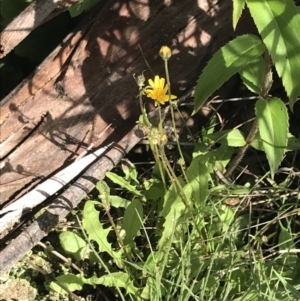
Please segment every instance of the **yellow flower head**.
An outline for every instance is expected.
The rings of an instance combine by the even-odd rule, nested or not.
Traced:
[[[168,60],[171,56],[171,49],[167,46],[162,46],[160,50],[159,49],[159,54],[164,60]]]
[[[155,107],[159,104],[164,104],[172,99],[176,99],[177,98],[175,95],[171,95],[170,99],[168,93],[168,88],[167,84],[165,87],[165,79],[158,76],[155,76],[154,81],[151,79],[148,80],[150,86],[148,86],[143,90],[146,94],[146,96],[154,100]]]

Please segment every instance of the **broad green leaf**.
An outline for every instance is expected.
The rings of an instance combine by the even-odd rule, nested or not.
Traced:
[[[264,99],[259,99],[256,104],[256,115],[258,123],[259,131],[263,146],[265,152],[270,166],[271,175],[273,179],[275,172],[282,160],[284,155],[287,143],[288,137],[288,117],[287,110],[283,102],[278,98],[273,98],[268,100]]]
[[[300,140],[295,137],[290,133],[288,133],[288,140],[287,145],[285,151],[291,151],[300,150]],[[256,149],[260,151],[264,151],[263,145],[261,140],[260,137],[259,133],[260,132],[256,133],[255,137],[251,143],[251,146]]]
[[[118,208],[123,207],[123,208],[127,208],[131,202],[131,201],[128,200],[118,196],[114,195],[112,195],[111,197],[110,195],[109,202],[112,207]]]
[[[68,231],[67,231],[60,233],[59,237],[61,245],[68,254],[72,254],[74,258],[78,261],[83,260],[89,255],[88,247],[86,241],[78,235],[76,233]]]
[[[238,22],[240,18],[245,5],[246,0],[233,0],[233,27],[235,31]]]
[[[144,184],[145,189],[143,192],[144,195],[147,200],[156,200],[164,196],[164,187],[163,183],[159,180],[154,178],[150,178],[152,179],[145,180],[143,184]]]
[[[143,216],[143,210],[142,203],[137,199],[133,199],[131,203],[127,208],[125,212],[122,224],[122,228],[125,230],[126,234],[124,241],[125,246],[126,245],[132,243],[133,240],[137,235],[139,231],[142,224]]]
[[[299,80],[300,76],[300,18],[293,0],[247,0],[247,4],[249,8],[251,15],[264,42],[271,56],[277,72],[282,81],[284,87],[290,100],[290,107],[292,110],[300,91]]]
[[[237,129],[233,129],[235,130],[226,130],[207,135],[204,137],[210,139],[221,144],[222,144],[233,147],[240,147],[245,145],[246,143],[245,139],[242,133]]]
[[[195,104],[193,114],[195,114],[201,107],[206,100],[210,96],[219,88],[231,77],[247,65],[252,62],[264,52],[265,48],[261,40],[257,37],[253,35],[248,34],[246,35],[240,36],[230,42],[217,51],[216,53],[204,69],[197,83],[195,90]]]
[[[105,275],[95,279],[94,283],[98,285],[103,285],[107,287],[115,287],[122,288],[126,289],[126,293],[129,294],[137,294],[138,290],[138,288],[134,286],[133,281],[130,276],[126,273],[122,272],[116,272]]]
[[[82,290],[82,288],[84,283],[77,275],[69,274],[65,274],[67,275],[63,275],[56,277],[56,280],[63,284],[66,287],[71,291],[80,290],[78,291]],[[52,290],[61,294],[68,294],[68,292],[67,292],[57,284],[56,283],[52,281],[50,284],[50,287]]]
[[[230,160],[232,156],[234,149],[234,148],[224,144],[221,144],[214,154],[215,155],[216,163],[220,165],[221,163],[222,167],[223,168],[218,168],[222,173],[224,168],[226,167]]]
[[[160,216],[164,218],[163,229],[158,243],[158,247],[159,253],[162,251],[169,241],[176,226],[178,220],[183,214],[186,207],[183,200],[178,188],[176,186],[174,182],[165,195],[164,200],[163,208]],[[182,178],[178,176],[178,180],[183,187],[185,185]]]
[[[205,163],[207,163],[205,159],[209,157],[209,155],[205,156],[199,156],[194,158],[186,172],[186,174],[188,181],[184,188],[186,190],[191,189],[192,194],[191,194],[196,206],[203,208],[206,200],[209,194],[208,186],[208,182],[209,174],[208,169]]]
[[[231,207],[228,206],[223,204],[219,209],[218,212],[220,220],[221,220],[223,233],[226,233],[228,230],[230,226],[233,221],[234,217],[234,212]]]
[[[245,85],[250,91],[259,95],[261,94],[263,85],[265,68],[265,62],[262,56],[259,56],[256,60],[252,62],[242,69],[239,73]]]
[[[107,237],[110,231],[111,231],[111,227],[104,229],[102,224],[99,220],[99,212],[95,208],[95,204],[100,204],[95,201],[86,201],[83,212],[83,219],[82,221],[83,227],[87,233],[89,239],[94,241],[98,243],[99,252],[107,252],[111,257],[115,259],[116,262],[119,266],[121,263],[121,253],[113,251],[110,243],[108,242]]]
[[[112,172],[107,172],[106,175],[106,177],[110,179],[110,180],[116,184],[121,186],[123,188],[136,195],[137,196],[142,196],[141,192],[136,189],[136,186],[131,185],[130,183],[120,176]]]
[[[210,165],[209,161],[211,156],[209,155],[199,155],[198,157],[194,158],[186,172],[186,176],[188,180],[188,184],[184,184],[181,177],[178,178],[182,186],[182,189],[186,200],[190,207],[193,202],[197,204],[198,207],[202,208],[208,195],[208,181]],[[163,250],[163,249],[169,240],[178,225],[178,221],[183,217],[190,214],[187,210],[186,204],[180,191],[173,183],[165,196],[163,208],[161,216],[165,218],[165,221],[163,225],[163,230],[158,246],[159,251]]]

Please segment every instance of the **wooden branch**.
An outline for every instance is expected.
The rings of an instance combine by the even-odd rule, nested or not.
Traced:
[[[113,145],[113,142],[105,146],[84,157],[79,160],[74,162],[61,171],[57,173],[53,176],[35,187],[34,189],[0,211],[0,216],[3,216],[0,220],[0,239],[4,237],[9,230],[16,224],[23,215],[29,212],[48,198],[52,196],[69,183],[75,178],[85,169],[96,160]]]
[[[59,0],[37,0],[33,2],[9,24],[3,31],[1,35],[0,55],[0,59],[4,57],[16,46],[26,37],[32,32],[32,30],[39,26],[48,15],[55,9],[58,4]]]
[[[127,153],[139,142],[143,135],[140,134],[141,131],[137,126],[120,140],[108,153],[104,155],[96,162],[72,185],[68,188],[58,197],[54,201],[48,209],[34,222],[2,251],[0,253],[0,275],[6,272],[21,259],[31,249],[57,225],[65,216],[83,200],[87,193],[88,193],[94,188],[97,181],[104,178],[106,172],[112,169],[123,157]]]

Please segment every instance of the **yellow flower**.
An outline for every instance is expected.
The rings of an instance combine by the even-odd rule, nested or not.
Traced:
[[[159,49],[159,54],[164,60],[168,60],[171,56],[171,49],[167,46],[162,46],[160,50]]]
[[[151,79],[148,80],[150,86],[148,86],[143,90],[146,94],[146,96],[154,100],[155,107],[159,104],[164,104],[170,100],[169,98],[168,91],[168,86],[166,85],[165,87],[165,79],[158,76],[155,76],[154,81]],[[174,95],[171,95],[171,99],[175,99],[178,98]]]

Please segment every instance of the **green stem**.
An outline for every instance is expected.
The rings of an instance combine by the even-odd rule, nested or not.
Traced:
[[[171,87],[169,74],[168,65],[168,60],[166,59],[164,59],[165,67],[166,78],[168,87],[168,91],[171,113],[172,124],[174,132],[175,138],[180,156],[183,161],[185,162],[184,158],[180,145],[176,128],[175,118],[174,113],[174,109],[173,104],[171,98]]]

